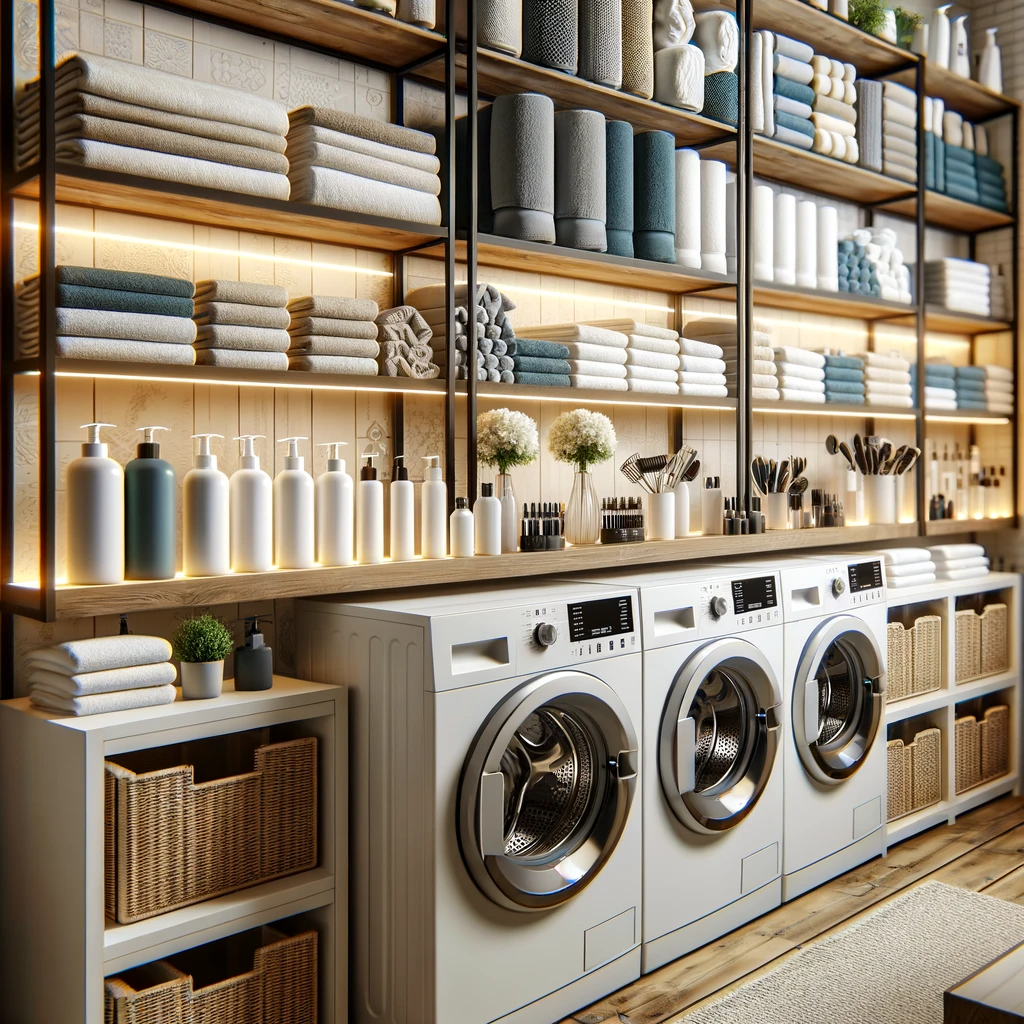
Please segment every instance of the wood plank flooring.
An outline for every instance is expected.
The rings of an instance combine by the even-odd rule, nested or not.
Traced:
[[[731,990],[771,968],[799,949],[850,923],[855,917],[924,882],[935,880],[1024,904],[1024,798],[1010,795],[961,816],[955,824],[936,827],[892,848],[886,858],[879,858],[800,897],[711,944],[668,965],[569,1017],[561,1024],[659,1024],[676,1020],[684,1011]]]

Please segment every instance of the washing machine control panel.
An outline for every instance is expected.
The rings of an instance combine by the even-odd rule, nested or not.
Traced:
[[[826,583],[824,608],[829,611],[851,609],[884,602],[886,598],[884,584],[884,574],[881,560],[876,558],[866,558],[856,562],[829,564],[825,570]]]
[[[777,576],[772,575],[756,575],[742,578],[713,580],[701,584],[697,627],[701,636],[725,635],[764,627],[782,622]]]
[[[519,671],[561,664],[603,660],[610,656],[639,652],[639,612],[634,594],[624,594],[611,597],[567,602],[543,602],[521,610],[519,614],[521,625],[519,660]]]

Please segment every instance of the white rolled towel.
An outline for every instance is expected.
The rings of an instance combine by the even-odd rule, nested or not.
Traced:
[[[817,285],[820,290],[838,293],[838,215],[837,208],[833,206],[822,206],[817,208]]]
[[[796,217],[796,286],[815,290],[818,282],[817,256],[817,206],[815,202],[803,199],[797,204]]]
[[[774,220],[774,281],[779,284],[793,286],[796,282],[796,197],[790,193],[783,192],[775,195]]]
[[[677,264],[686,267],[700,269],[702,265],[701,252],[702,248],[701,161],[698,151],[690,149],[680,149],[675,151],[675,239]]]
[[[701,246],[701,269],[720,274],[727,274],[727,263],[726,166],[724,162],[713,160],[700,160]]]
[[[774,282],[774,214],[775,198],[773,190],[768,186],[755,184],[752,197],[753,233],[753,273],[755,279],[767,282]]]

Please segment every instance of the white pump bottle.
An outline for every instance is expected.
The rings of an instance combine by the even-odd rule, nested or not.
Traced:
[[[447,487],[442,478],[439,455],[423,456],[427,463],[421,497],[421,554],[423,558],[445,558],[447,554],[447,528],[448,524],[447,501]]]
[[[360,478],[356,486],[356,557],[359,564],[376,564],[384,561],[384,501],[383,486],[372,463],[376,455],[364,454],[365,464],[360,471]]]
[[[90,423],[82,426],[89,431],[87,442],[82,445],[82,456],[69,464],[67,472],[67,520],[66,537],[67,577],[69,583],[87,585],[121,583],[124,578],[124,473],[119,463],[108,457],[108,446],[100,441],[100,428],[115,426],[108,423]]]
[[[304,458],[298,454],[298,442],[309,438],[297,436],[280,439],[278,443],[287,443],[289,447],[284,469],[274,479],[274,546],[275,566],[279,569],[301,569],[312,568],[314,564],[314,486],[312,478],[304,468]]]
[[[223,438],[222,434],[206,433],[191,435],[199,441],[199,451],[195,457],[194,466],[184,477],[182,496],[183,569],[185,576],[194,577],[221,575],[230,572],[230,545],[229,482],[227,476],[217,469],[217,457],[210,452],[210,438]]]
[[[392,480],[390,487],[390,557],[392,561],[403,561],[412,560],[415,556],[415,540],[414,519],[415,515],[414,496],[414,487],[404,463],[404,456],[399,455],[394,458]]]
[[[325,566],[351,565],[354,560],[353,506],[354,498],[354,487],[352,478],[346,471],[346,465],[339,450],[348,442],[330,442],[318,445],[328,448],[327,470],[316,480],[316,559],[319,564]]]
[[[239,468],[230,477],[230,521],[231,567],[233,572],[269,572],[273,566],[273,486],[270,476],[260,468],[260,461],[254,450],[254,440],[266,436],[247,434],[234,439],[243,442]]]

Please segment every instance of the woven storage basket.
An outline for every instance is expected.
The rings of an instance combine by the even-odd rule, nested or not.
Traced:
[[[980,784],[980,739],[976,717],[968,715],[956,719],[954,745],[955,743],[955,782],[957,795]]]
[[[1009,666],[1008,623],[1008,607],[1002,603],[986,605],[980,618],[980,674],[988,675],[1006,671]]]
[[[886,696],[887,703],[891,703],[905,698],[910,695],[910,681],[909,637],[902,622],[889,622],[887,626]]]
[[[909,782],[905,769],[906,761],[904,744],[902,740],[896,739],[887,742],[888,764],[888,820],[891,821],[908,813],[909,807]]]
[[[957,684],[978,678],[981,673],[981,621],[972,609],[964,609],[955,612],[955,648],[956,680]]]
[[[910,645],[911,685],[909,695],[914,695],[939,689],[941,682],[941,617],[937,615],[926,615],[918,618],[908,633]]]
[[[106,761],[106,911],[120,923],[127,924],[275,878],[317,866],[317,739],[309,737],[257,747],[254,771],[195,784],[193,766],[186,765],[140,773]]]
[[[999,705],[986,710],[982,721],[978,724],[980,755],[980,781],[987,781],[1006,774],[1009,770],[1009,739],[1010,717],[1009,706]]]
[[[289,938],[266,926],[259,930],[258,947],[254,952],[240,948],[246,936],[235,936],[224,944],[223,963],[238,965],[244,957],[253,969],[195,989],[191,975],[178,966],[189,968],[188,955],[155,962],[105,981],[105,1024],[317,1024],[317,932],[309,931]]]
[[[911,810],[917,810],[938,802],[941,798],[941,731],[937,728],[928,728],[917,733],[911,746],[912,784]]]

